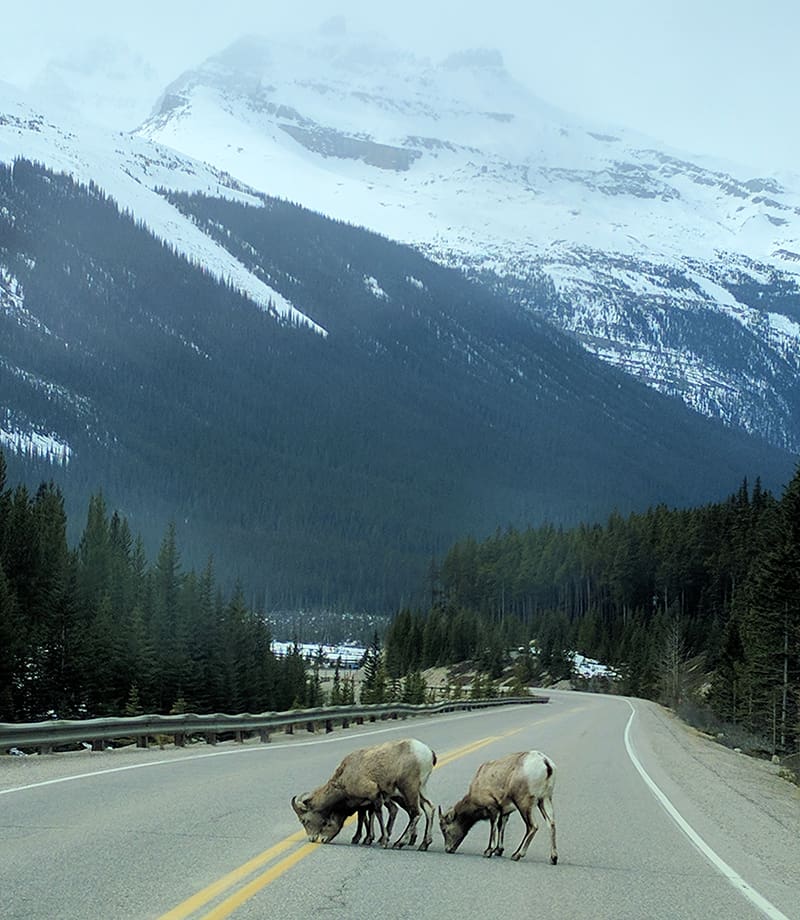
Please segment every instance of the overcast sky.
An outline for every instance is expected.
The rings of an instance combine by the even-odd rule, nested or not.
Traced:
[[[151,63],[165,83],[245,33],[266,35],[314,28],[332,15],[345,15],[350,30],[382,31],[410,50],[437,59],[456,49],[490,46],[501,50],[510,73],[543,99],[578,115],[640,131],[688,152],[722,156],[764,173],[785,170],[800,173],[800,120],[798,116],[800,4],[797,0],[592,0],[405,0],[395,4],[372,0],[281,0],[140,0],[130,3],[89,0],[29,0],[22,4],[3,0],[0,81],[27,84],[50,57],[68,57],[101,36],[118,36]]]

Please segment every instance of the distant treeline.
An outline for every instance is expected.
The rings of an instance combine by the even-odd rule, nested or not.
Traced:
[[[800,738],[800,469],[779,500],[756,483],[751,490],[746,481],[727,501],[685,511],[660,506],[624,518],[614,514],[605,525],[503,531],[482,542],[467,538],[453,545],[431,582],[432,604],[429,612],[400,611],[387,635],[386,654],[390,674],[474,658],[488,670],[498,671],[504,649],[533,642],[540,652],[534,664],[553,677],[569,677],[568,650],[575,649],[616,667],[622,674],[619,692],[660,699],[673,706],[686,700],[689,691],[723,723],[735,724],[757,737],[765,750],[793,751]],[[708,679],[689,679],[690,660]]]
[[[0,721],[30,721],[50,716],[77,718],[150,712],[259,712],[319,704],[319,689],[297,652],[279,660],[270,651],[271,636],[263,616],[246,605],[241,589],[225,600],[217,588],[211,562],[201,573],[183,571],[173,525],[169,526],[154,564],[147,561],[141,539],[133,536],[126,520],[115,513],[109,516],[101,494],[90,499],[85,529],[75,550],[68,546],[63,496],[53,484],[43,484],[33,495],[22,485],[7,490],[5,460],[0,451]]]

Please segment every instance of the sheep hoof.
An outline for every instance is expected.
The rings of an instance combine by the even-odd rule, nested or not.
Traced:
[[[556,865],[558,861],[558,857],[556,853],[550,857],[551,864]]]
[[[491,848],[487,848],[483,853],[484,858],[491,858],[493,854],[493,850]]]
[[[517,853],[514,853],[511,857],[512,861],[517,861],[521,858],[521,854]]]
[[[423,840],[423,841],[418,848],[419,851],[427,851],[431,841],[427,840]]]
[[[398,840],[393,844],[392,848],[396,849],[400,849],[404,847],[405,845],[405,841],[399,840]]]

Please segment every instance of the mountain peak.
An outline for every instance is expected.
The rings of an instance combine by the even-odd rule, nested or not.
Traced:
[[[504,62],[502,54],[499,50],[487,48],[474,48],[452,53],[443,61],[441,66],[447,70],[460,70],[464,69],[477,70],[490,70],[495,71],[504,70]]]

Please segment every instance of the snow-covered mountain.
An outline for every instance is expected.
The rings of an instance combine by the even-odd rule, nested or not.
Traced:
[[[793,346],[784,355],[750,318],[782,313],[789,333],[796,279],[760,257],[762,288],[749,292],[726,281],[730,299],[722,313],[703,304],[674,309],[677,291],[711,290],[710,252],[646,258],[608,221],[614,205],[623,214],[641,205],[640,226],[656,219],[645,206],[687,209],[685,197],[638,199],[630,190],[610,195],[611,178],[584,179],[595,152],[617,142],[595,138],[531,98],[504,73],[496,54],[452,58],[445,67],[341,36],[318,38],[321,47],[294,61],[294,47],[247,41],[174,84],[136,134],[87,122],[80,78],[71,81],[70,111],[0,86],[0,445],[29,485],[52,475],[81,513],[89,491],[101,486],[154,547],[176,513],[191,533],[193,564],[203,564],[209,553],[272,601],[293,608],[313,603],[371,605],[378,610],[419,589],[433,552],[461,535],[516,524],[602,520],[611,511],[721,499],[747,475],[776,489],[787,477],[793,460],[783,449],[687,410],[678,400],[661,397],[575,345],[542,312],[569,326],[580,318],[567,286],[584,291],[596,349],[627,328],[641,351],[647,340],[663,365],[664,348],[655,336],[683,334],[687,346],[674,349],[707,386],[719,364],[732,410],[749,424],[747,392],[762,393],[760,425],[778,444],[800,442],[791,401]],[[383,232],[384,238],[265,195],[281,196]],[[562,200],[588,202],[570,240]],[[392,237],[476,275],[483,288]],[[766,290],[771,310],[761,313],[737,305]],[[616,320],[601,332],[590,295]],[[650,297],[624,302],[614,283]],[[662,325],[636,324],[636,315],[658,317]],[[544,154],[560,149],[559,174]]]
[[[42,163],[50,169],[66,173],[79,182],[95,185],[146,226],[154,235],[168,243],[178,252],[219,279],[227,281],[261,306],[291,321],[308,323],[324,334],[323,330],[299,312],[280,294],[246,268],[223,247],[211,239],[164,199],[159,190],[198,192],[253,203],[261,203],[255,192],[219,169],[151,141],[101,127],[59,110],[56,118],[39,110],[16,89],[0,83],[0,162],[10,163],[19,156]],[[14,297],[11,279],[4,282],[0,262],[0,301]]]
[[[496,51],[467,51],[437,63],[419,59],[377,36],[356,36],[330,29],[295,40],[244,39],[171,84],[137,134],[206,162],[256,188],[412,244],[439,261],[479,274],[490,272],[523,303],[543,311],[597,355],[702,412],[794,450],[800,449],[797,378],[800,370],[800,177],[753,175],[737,166],[683,154],[631,133],[583,123],[539,100],[512,79]],[[542,299],[543,283],[553,295]]]

